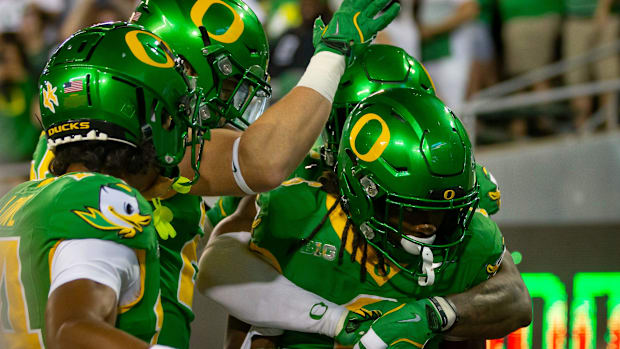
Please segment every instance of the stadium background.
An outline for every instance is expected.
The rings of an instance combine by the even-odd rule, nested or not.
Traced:
[[[519,267],[534,300],[533,324],[501,340],[489,341],[488,348],[620,348],[620,135],[618,131],[618,96],[620,81],[614,70],[569,84],[565,74],[589,66],[594,73],[606,60],[618,63],[619,40],[614,8],[603,26],[614,34],[611,41],[590,47],[576,56],[567,57],[565,48],[572,43],[566,27],[575,14],[575,6],[585,6],[598,0],[544,0],[544,8],[532,5],[536,0],[476,0],[477,5],[484,10],[463,23],[485,22],[493,59],[482,57],[466,71],[470,84],[465,98],[452,106],[466,123],[471,137],[476,139],[476,160],[485,165],[499,181],[502,197],[501,211],[495,218],[505,235],[507,245]],[[27,177],[30,157],[40,130],[37,123],[36,80],[51,49],[77,29],[97,22],[128,18],[136,3],[132,0],[0,0],[0,110],[0,194]],[[249,2],[265,24],[272,48],[271,71],[276,99],[293,86],[313,51],[308,47],[311,21],[320,12],[326,19],[338,1],[304,0],[256,0]],[[536,37],[528,38],[520,31],[517,37],[540,41],[548,35],[550,60],[544,64],[517,73],[511,68],[514,50],[508,33],[515,17],[535,17],[544,15],[558,19],[557,25],[538,32]],[[404,47],[416,58],[421,59],[420,40],[422,34],[414,24],[433,18],[432,6],[421,10],[423,2],[432,3],[444,12],[453,9],[448,3],[466,3],[466,0],[418,0],[414,9],[412,0],[402,0],[403,11],[396,23],[377,38]],[[225,323],[225,312],[198,294],[195,298],[196,320],[193,325],[192,348],[222,348]],[[578,105],[584,96],[592,96],[591,108],[586,111]],[[532,50],[514,54],[526,60],[541,54]],[[441,98],[450,99],[449,91],[436,87]],[[540,13],[529,11],[537,7]]]

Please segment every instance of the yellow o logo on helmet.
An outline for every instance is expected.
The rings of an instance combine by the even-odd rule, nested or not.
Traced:
[[[447,189],[449,190],[444,191],[443,195],[444,197],[444,199],[449,200],[453,199],[455,196],[455,191],[451,189]]]
[[[209,37],[223,43],[232,43],[238,40],[244,30],[244,23],[238,13],[228,4],[221,0],[197,0],[190,12],[190,16],[194,24],[199,27],[203,25],[203,18],[210,7],[214,4],[220,4],[228,8],[233,13],[233,21],[225,33],[219,35],[208,32]]]
[[[148,65],[159,68],[170,68],[174,66],[174,60],[168,53],[164,51],[164,55],[166,56],[166,62],[162,63],[154,61],[147,53],[143,43],[138,39],[138,34],[144,34],[150,36],[159,41],[163,43],[169,49],[168,45],[160,38],[151,33],[145,31],[139,30],[134,30],[129,32],[125,35],[125,39],[128,46],[135,57],[142,62]]]
[[[352,129],[349,139],[352,150],[357,157],[366,162],[372,162],[379,158],[389,144],[390,136],[390,132],[386,123],[379,115],[372,113],[368,113],[361,117],[355,124]],[[360,131],[366,124],[373,120],[377,120],[381,125],[381,133],[378,138],[370,149],[366,154],[361,154],[356,150],[355,141]]]

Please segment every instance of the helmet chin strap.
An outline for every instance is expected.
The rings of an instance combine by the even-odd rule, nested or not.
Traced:
[[[433,270],[439,267],[442,263],[433,263],[434,257],[432,251],[429,247],[422,247],[422,246],[404,238],[401,238],[401,245],[405,251],[413,255],[420,256],[422,257],[422,272],[427,275],[418,277],[418,284],[421,286],[429,286],[434,284],[435,275]],[[415,237],[410,237],[414,240],[426,244],[431,244],[435,241],[436,235],[425,238]]]

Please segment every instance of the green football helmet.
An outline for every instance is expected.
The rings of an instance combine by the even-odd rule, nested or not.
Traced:
[[[187,70],[198,77],[198,86],[204,90],[212,127],[222,126],[225,121],[243,130],[263,112],[271,95],[267,70],[269,51],[267,39],[262,26],[256,15],[246,4],[239,0],[142,0],[129,21],[142,25],[169,43],[189,64]]]
[[[340,81],[334,100],[330,116],[322,135],[324,143],[323,155],[327,164],[331,166],[335,165],[335,158],[338,151],[342,129],[346,118],[354,107],[365,98],[378,91],[394,88],[413,88],[423,94],[435,95],[435,86],[423,65],[399,47],[387,45],[371,45],[363,49],[350,66],[346,70]]]
[[[344,125],[340,147],[337,158],[337,172],[342,200],[351,220],[369,243],[399,268],[414,276],[422,286],[433,284],[436,273],[443,269],[453,258],[475,211],[479,199],[472,148],[464,127],[455,115],[436,97],[416,89],[398,88],[379,92],[362,101],[350,114]],[[420,238],[410,235],[412,225],[432,222],[437,227],[432,236]],[[433,220],[419,222],[420,216],[425,220],[431,215]]]
[[[182,160],[187,145],[202,152],[203,140],[208,134],[208,128],[203,124],[199,107],[204,97],[194,87],[194,78],[186,76],[183,71],[183,61],[158,37],[137,25],[118,22],[94,26],[76,33],[59,46],[48,61],[39,81],[41,118],[50,150],[61,144],[83,141],[114,141],[134,146],[150,140],[155,148],[158,163],[162,168],[171,170]],[[199,160],[194,160],[193,166],[198,176]]]

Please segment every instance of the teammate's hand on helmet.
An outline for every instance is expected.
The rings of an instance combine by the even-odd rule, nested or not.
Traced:
[[[337,335],[334,337],[335,341],[344,346],[350,346],[358,342],[363,335],[367,332],[375,320],[401,305],[403,303],[390,300],[379,300],[379,301],[359,307],[355,307],[347,306],[348,311],[345,315],[337,332]]]
[[[423,347],[427,341],[434,337],[437,333],[448,330],[455,322],[457,317],[456,313],[448,301],[441,297],[432,297],[407,303],[402,303],[391,311],[386,313],[374,322],[367,333],[362,336],[355,348],[372,349]]]
[[[393,3],[380,14],[379,14],[391,0],[344,0],[339,8],[334,14],[331,20],[326,27],[320,17],[315,21],[314,27],[313,42],[315,46],[315,52],[326,51],[330,51],[347,56],[353,46],[361,44],[369,44],[378,31],[386,27],[397,15],[400,8],[400,4],[396,2]]]

